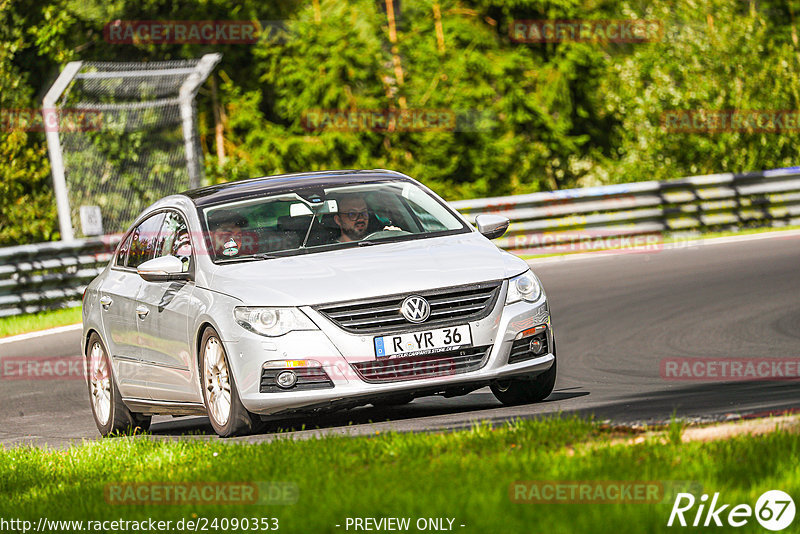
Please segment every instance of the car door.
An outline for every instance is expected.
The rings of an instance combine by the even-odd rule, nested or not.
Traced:
[[[136,309],[137,305],[136,300],[144,281],[136,272],[136,267],[148,259],[152,258],[155,252],[155,242],[164,217],[162,212],[148,218],[141,223],[129,234],[115,259],[108,276],[99,290],[99,299],[106,342],[121,395],[126,398],[149,398],[146,376],[141,364],[141,346]]]
[[[137,299],[137,306],[143,314],[138,322],[142,354],[142,364],[145,369],[149,391],[153,400],[177,402],[199,402],[199,381],[194,374],[192,341],[189,331],[194,309],[192,294],[195,286],[192,281],[153,282],[143,281]],[[170,210],[165,213],[160,231],[156,251],[156,257],[172,255],[182,259],[185,273],[194,269],[190,234],[185,217],[176,211]]]

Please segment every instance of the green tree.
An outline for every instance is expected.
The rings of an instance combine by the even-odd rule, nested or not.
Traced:
[[[193,58],[215,50],[225,55],[217,71],[227,161],[217,161],[211,93],[204,87],[198,101],[207,175],[213,183],[273,173],[339,168],[393,168],[417,177],[450,199],[488,196],[728,171],[736,172],[796,165],[797,129],[774,133],[747,131],[688,133],[670,131],[661,124],[665,111],[796,110],[800,109],[800,35],[796,23],[800,0],[625,0],[424,0],[398,2],[396,42],[391,42],[384,0],[317,1],[281,0],[266,5],[255,0],[207,0],[203,2],[143,0],[106,3],[99,0],[0,0],[0,108],[35,108],[63,65],[69,60],[139,61]],[[0,245],[57,238],[54,206],[43,133],[0,131]],[[114,20],[284,20],[285,32],[270,32],[256,46],[167,44],[113,45],[104,41],[103,26]],[[520,43],[509,37],[509,26],[517,19],[648,19],[662,22],[664,34],[657,42],[624,44],[605,42]],[[319,131],[305,127],[304,117],[316,110],[385,110],[406,107],[410,109],[450,110],[458,117],[456,129],[443,131]],[[108,178],[135,183],[124,171],[125,163],[135,163],[137,147],[119,147],[112,138],[96,138],[96,146],[109,154]],[[159,140],[139,137],[141,147]],[[397,77],[396,58],[402,71],[403,81]]]
[[[740,172],[797,165],[798,129],[776,133],[743,130],[693,133],[672,131],[665,123],[664,113],[675,111],[800,111],[800,51],[793,17],[782,18],[772,3],[755,10],[755,4],[734,0],[710,0],[697,5],[660,3],[649,8],[647,18],[663,20],[665,32],[661,43],[638,47],[629,55],[615,62],[603,80],[602,90],[609,113],[617,117],[620,126],[615,130],[617,149],[610,157],[599,158],[595,178],[597,183],[671,179],[680,176],[726,172]]]
[[[0,246],[22,244],[34,241],[47,241],[57,237],[55,226],[55,206],[53,201],[48,162],[41,133],[29,133],[14,119],[16,111],[34,108],[32,90],[28,84],[28,75],[15,64],[15,59],[24,46],[24,21],[10,0],[0,0],[0,114],[0,215]]]

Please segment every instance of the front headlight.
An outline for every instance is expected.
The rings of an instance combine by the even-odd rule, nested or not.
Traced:
[[[509,280],[509,284],[506,301],[506,304],[511,304],[523,300],[530,302],[534,302],[539,299],[543,292],[541,284],[537,277],[529,270],[521,275],[520,275]]]
[[[316,326],[303,312],[296,308],[241,307],[236,307],[233,312],[237,323],[244,328],[255,333],[266,336],[274,337],[283,335],[291,331],[304,330],[318,330]]]

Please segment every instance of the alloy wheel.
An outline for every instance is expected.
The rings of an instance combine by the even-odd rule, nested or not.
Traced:
[[[111,382],[107,359],[100,343],[96,342],[92,345],[90,353],[89,364],[89,372],[90,394],[95,413],[99,421],[103,425],[109,424],[108,423],[111,412]]]
[[[207,340],[204,350],[204,385],[210,413],[218,425],[225,426],[230,418],[231,406],[231,387],[228,368],[220,342],[216,337],[211,337]]]

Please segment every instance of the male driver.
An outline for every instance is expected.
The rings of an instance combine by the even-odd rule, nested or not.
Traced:
[[[366,202],[363,197],[356,195],[349,195],[341,198],[338,202],[338,212],[334,217],[334,222],[339,226],[340,230],[339,242],[347,242],[358,241],[364,238],[367,234],[367,230],[369,218],[369,211]]]
[[[334,217],[334,222],[339,226],[340,234],[336,241],[340,242],[346,242],[359,241],[367,235],[368,229],[370,211],[364,198],[356,194],[351,194],[338,199],[338,212]],[[403,231],[399,227],[391,225],[383,227],[382,231]]]

